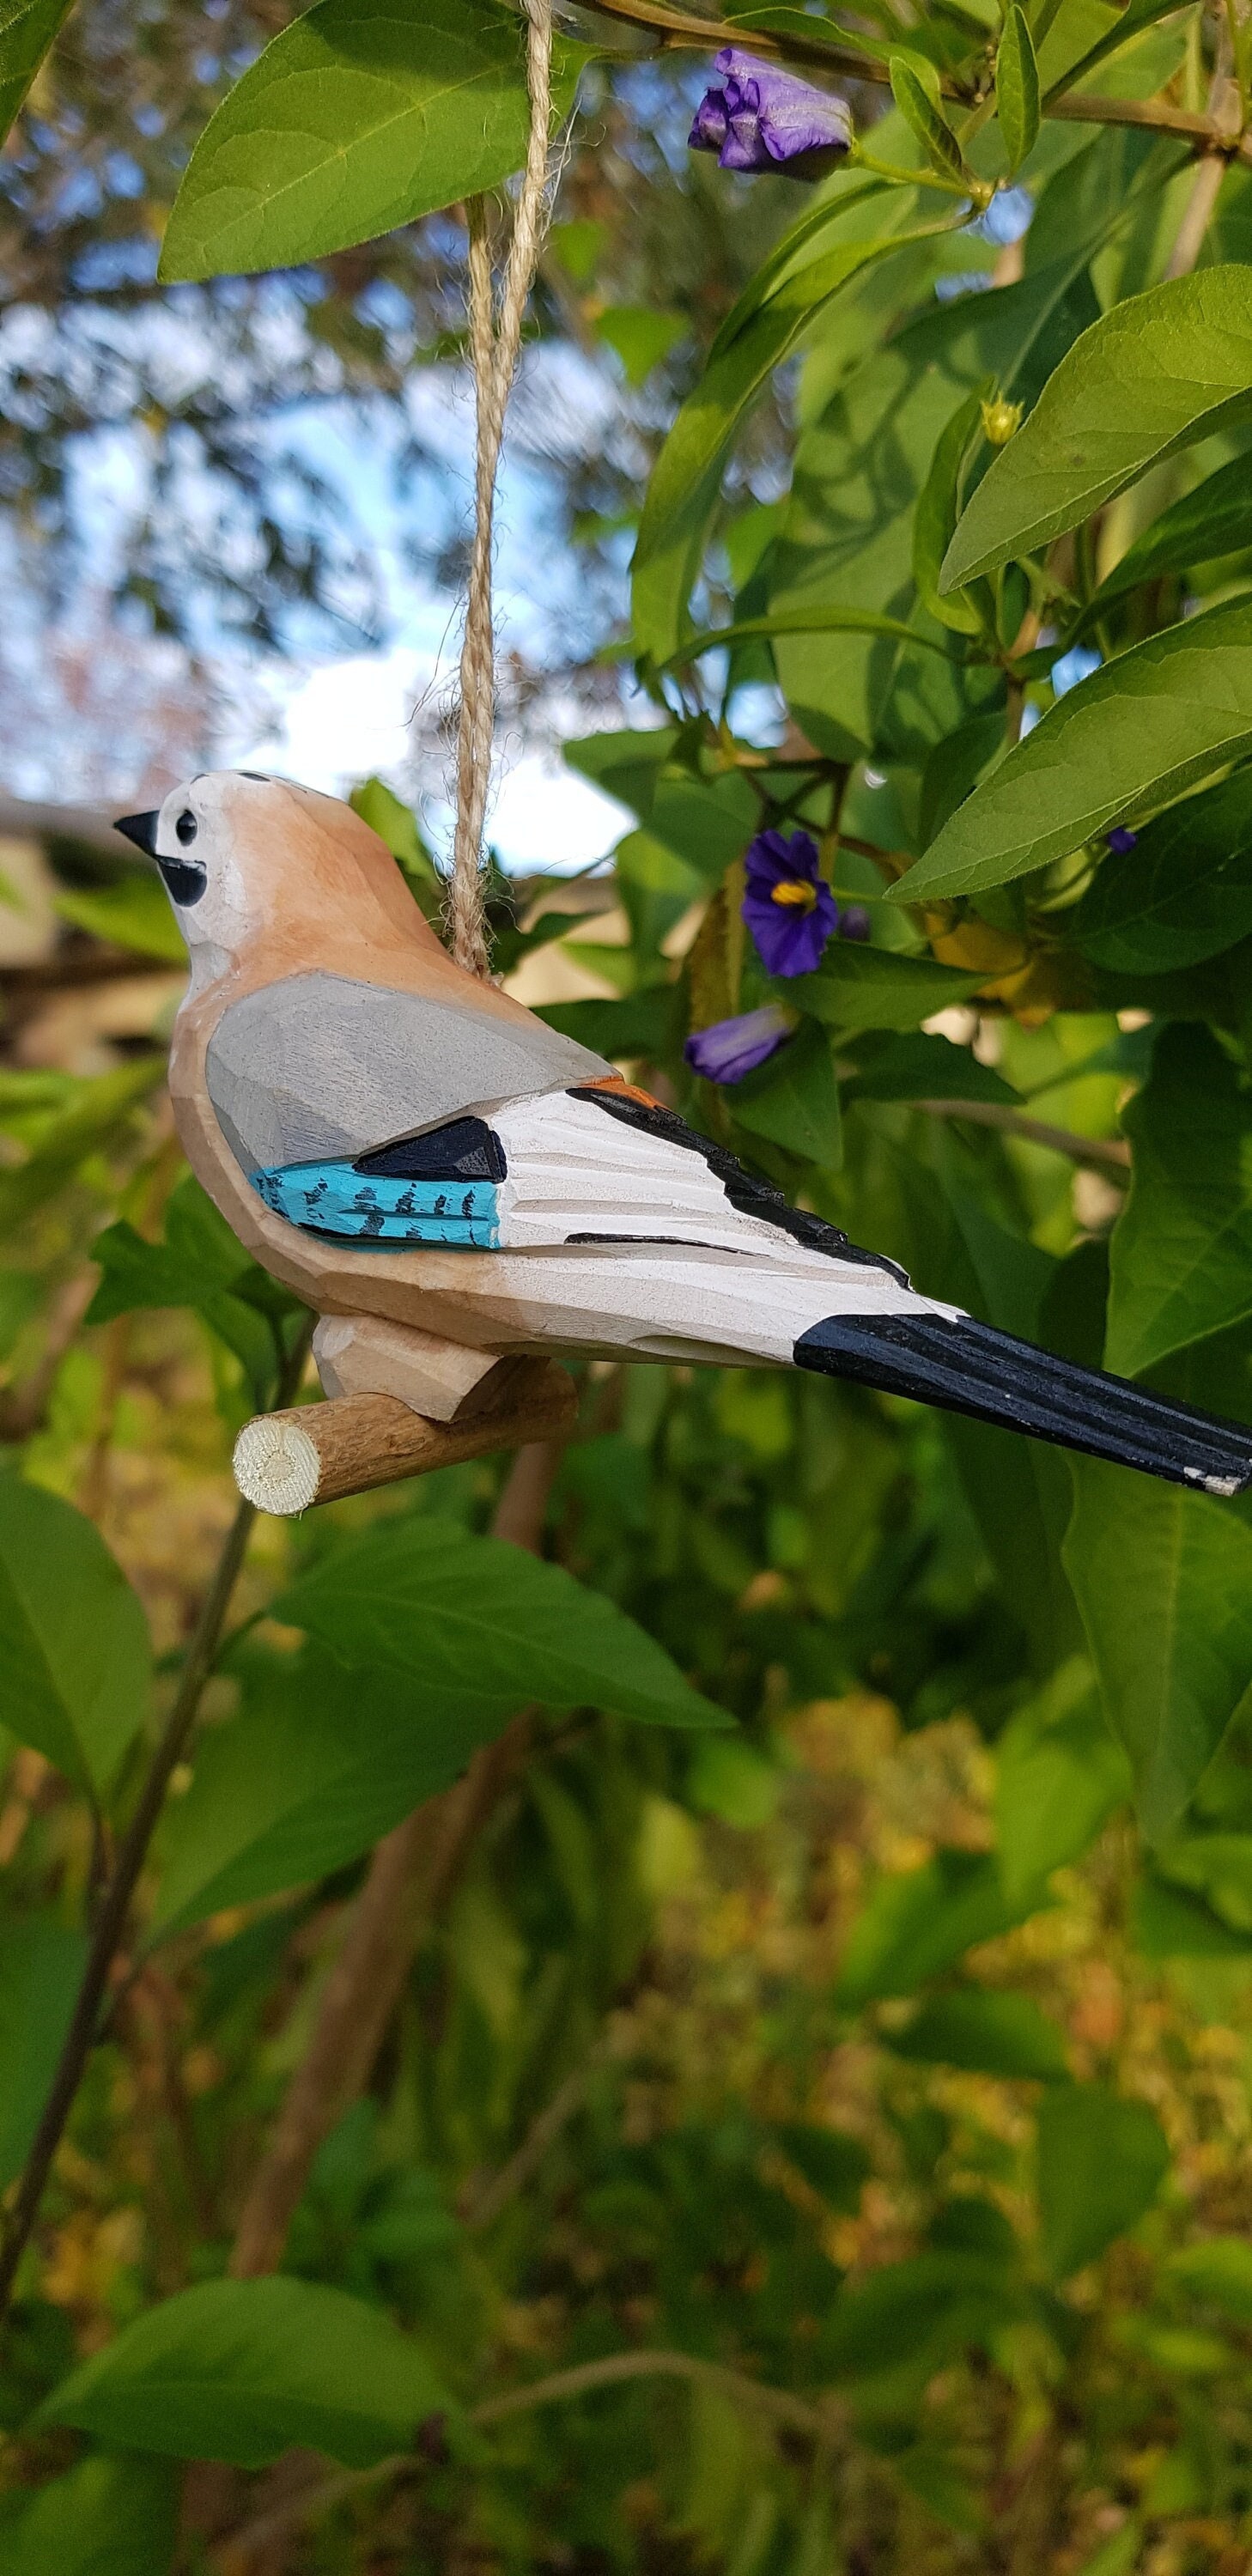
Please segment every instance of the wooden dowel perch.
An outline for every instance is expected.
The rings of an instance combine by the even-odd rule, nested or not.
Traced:
[[[492,1450],[560,1438],[570,1430],[576,1410],[576,1387],[567,1372],[555,1363],[537,1358],[516,1361],[501,1373],[497,1397],[453,1423],[438,1422],[417,1413],[396,1397],[362,1392],[254,1418],[239,1433],[232,1460],[235,1483],[244,1498],[268,1514],[291,1517],[314,1505],[463,1461]]]

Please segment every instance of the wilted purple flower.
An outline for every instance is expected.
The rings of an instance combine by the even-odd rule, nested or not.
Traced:
[[[1106,844],[1109,851],[1116,855],[1126,855],[1137,846],[1138,836],[1135,832],[1124,827],[1115,827],[1106,834]]]
[[[820,875],[818,849],[809,834],[799,830],[788,835],[773,827],[757,835],[746,852],[747,887],[741,911],[762,961],[771,974],[787,977],[814,971],[839,918],[835,898]]]
[[[720,1084],[735,1084],[767,1059],[786,1041],[797,1024],[796,1015],[780,1004],[769,1004],[747,1013],[735,1015],[691,1035],[684,1049],[685,1059],[701,1077]]]
[[[841,907],[839,911],[838,928],[839,934],[843,939],[858,942],[868,941],[871,935],[871,923],[869,911],[864,905],[854,904]]]
[[[714,59],[721,80],[707,90],[697,109],[688,143],[693,148],[717,153],[721,167],[742,172],[764,172],[786,167],[794,176],[819,177],[849,150],[853,137],[851,113],[844,101],[728,45]]]

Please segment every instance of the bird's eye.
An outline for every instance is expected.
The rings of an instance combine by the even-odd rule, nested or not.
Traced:
[[[186,847],[196,838],[198,827],[196,818],[190,809],[184,809],[176,819],[175,826],[176,835],[180,843]]]

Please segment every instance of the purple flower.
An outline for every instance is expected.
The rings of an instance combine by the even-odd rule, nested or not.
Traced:
[[[746,854],[747,887],[741,911],[762,962],[771,974],[787,977],[814,972],[839,917],[835,899],[819,873],[818,848],[808,833],[799,830],[788,835],[775,828],[757,834]]]
[[[851,114],[844,101],[728,45],[716,55],[715,66],[722,80],[707,90],[698,107],[689,138],[689,147],[716,153],[723,168],[744,172],[772,171],[784,166],[800,176],[819,177],[849,150],[853,135]]]
[[[1115,827],[1106,834],[1106,844],[1110,853],[1117,855],[1126,855],[1137,846],[1138,834],[1124,827]]]
[[[871,935],[871,923],[869,911],[864,905],[854,904],[842,907],[839,914],[838,927],[839,934],[843,939],[858,942],[868,941]]]
[[[685,1058],[696,1073],[715,1083],[734,1084],[766,1060],[786,1041],[797,1024],[796,1015],[780,1004],[770,1004],[747,1013],[732,1016],[690,1036],[684,1049]]]

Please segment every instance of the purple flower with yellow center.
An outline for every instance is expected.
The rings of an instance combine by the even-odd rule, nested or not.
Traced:
[[[797,1015],[780,1004],[771,1004],[730,1017],[690,1036],[684,1049],[685,1059],[697,1074],[719,1084],[735,1084],[774,1054],[797,1027]]]
[[[840,917],[834,896],[820,875],[818,848],[809,834],[799,829],[789,835],[773,827],[757,835],[746,852],[746,890],[741,911],[760,957],[770,974],[787,977],[814,972]]]
[[[689,147],[716,153],[723,169],[755,173],[786,169],[789,174],[813,178],[825,175],[849,150],[853,137],[852,116],[845,101],[728,45],[714,59],[720,80],[706,91],[698,106],[689,138]]]

